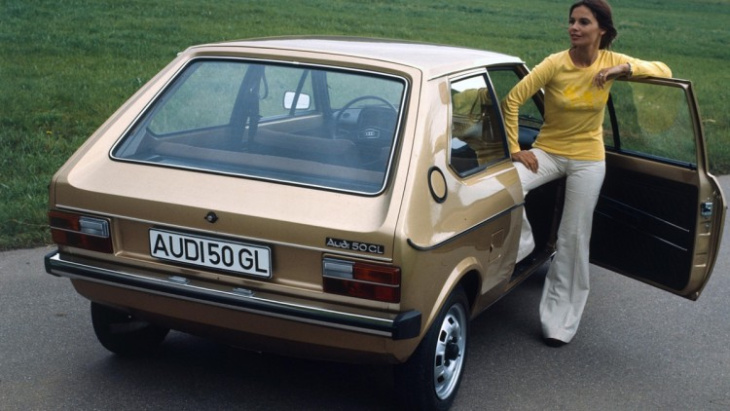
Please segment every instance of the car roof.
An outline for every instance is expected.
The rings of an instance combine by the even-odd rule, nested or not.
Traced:
[[[434,78],[468,68],[508,63],[522,63],[522,60],[516,57],[500,53],[463,47],[413,42],[399,40],[372,38],[337,36],[297,36],[295,37],[274,37],[249,39],[204,45],[195,47],[215,46],[220,47],[253,48],[287,51],[306,52],[314,52],[333,56],[352,57],[378,60],[413,67],[423,72],[426,78]]]

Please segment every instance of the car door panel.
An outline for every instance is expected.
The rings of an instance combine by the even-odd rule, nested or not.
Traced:
[[[604,125],[606,137],[606,176],[595,212],[591,246],[591,262],[690,299],[696,299],[709,278],[722,234],[725,211],[725,202],[717,181],[708,173],[704,140],[691,84],[681,80],[649,79],[632,84],[617,82],[606,116],[611,125]]]
[[[697,189],[695,185],[625,169],[608,162],[607,173],[600,199],[595,211],[592,250],[593,258],[598,261],[607,260],[613,262],[604,264],[613,270],[621,272],[640,272],[643,278],[675,290],[683,290],[688,280],[686,274],[691,268],[695,227],[694,212]]]

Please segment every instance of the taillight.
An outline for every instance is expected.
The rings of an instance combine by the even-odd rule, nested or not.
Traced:
[[[401,279],[400,268],[391,266],[363,263],[325,258],[323,262],[323,286],[325,292],[391,303],[396,303],[400,301],[400,283]]]
[[[113,249],[108,220],[96,217],[85,216],[77,214],[64,212],[54,210],[49,212],[49,221],[53,241],[58,244],[81,248],[93,251],[108,253],[112,253]]]

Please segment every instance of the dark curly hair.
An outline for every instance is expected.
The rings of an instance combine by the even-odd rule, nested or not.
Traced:
[[[613,23],[611,6],[604,0],[581,0],[574,3],[570,8],[569,15],[570,16],[575,8],[580,6],[584,6],[591,10],[601,29],[605,30],[605,34],[602,36],[599,48],[602,49],[608,49],[618,34],[616,29]]]

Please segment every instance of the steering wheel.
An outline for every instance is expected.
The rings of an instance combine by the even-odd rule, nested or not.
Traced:
[[[346,103],[337,113],[334,118],[333,138],[338,138],[337,134],[341,118],[344,113],[354,105],[365,100],[374,100],[385,104],[388,109],[392,110],[394,115],[397,115],[398,110],[393,104],[381,97],[373,95],[364,95],[353,99]],[[391,132],[392,130],[387,130],[375,124],[367,125],[360,124],[360,118],[357,123],[357,129],[354,140],[367,141],[375,141],[379,139],[382,134]]]

